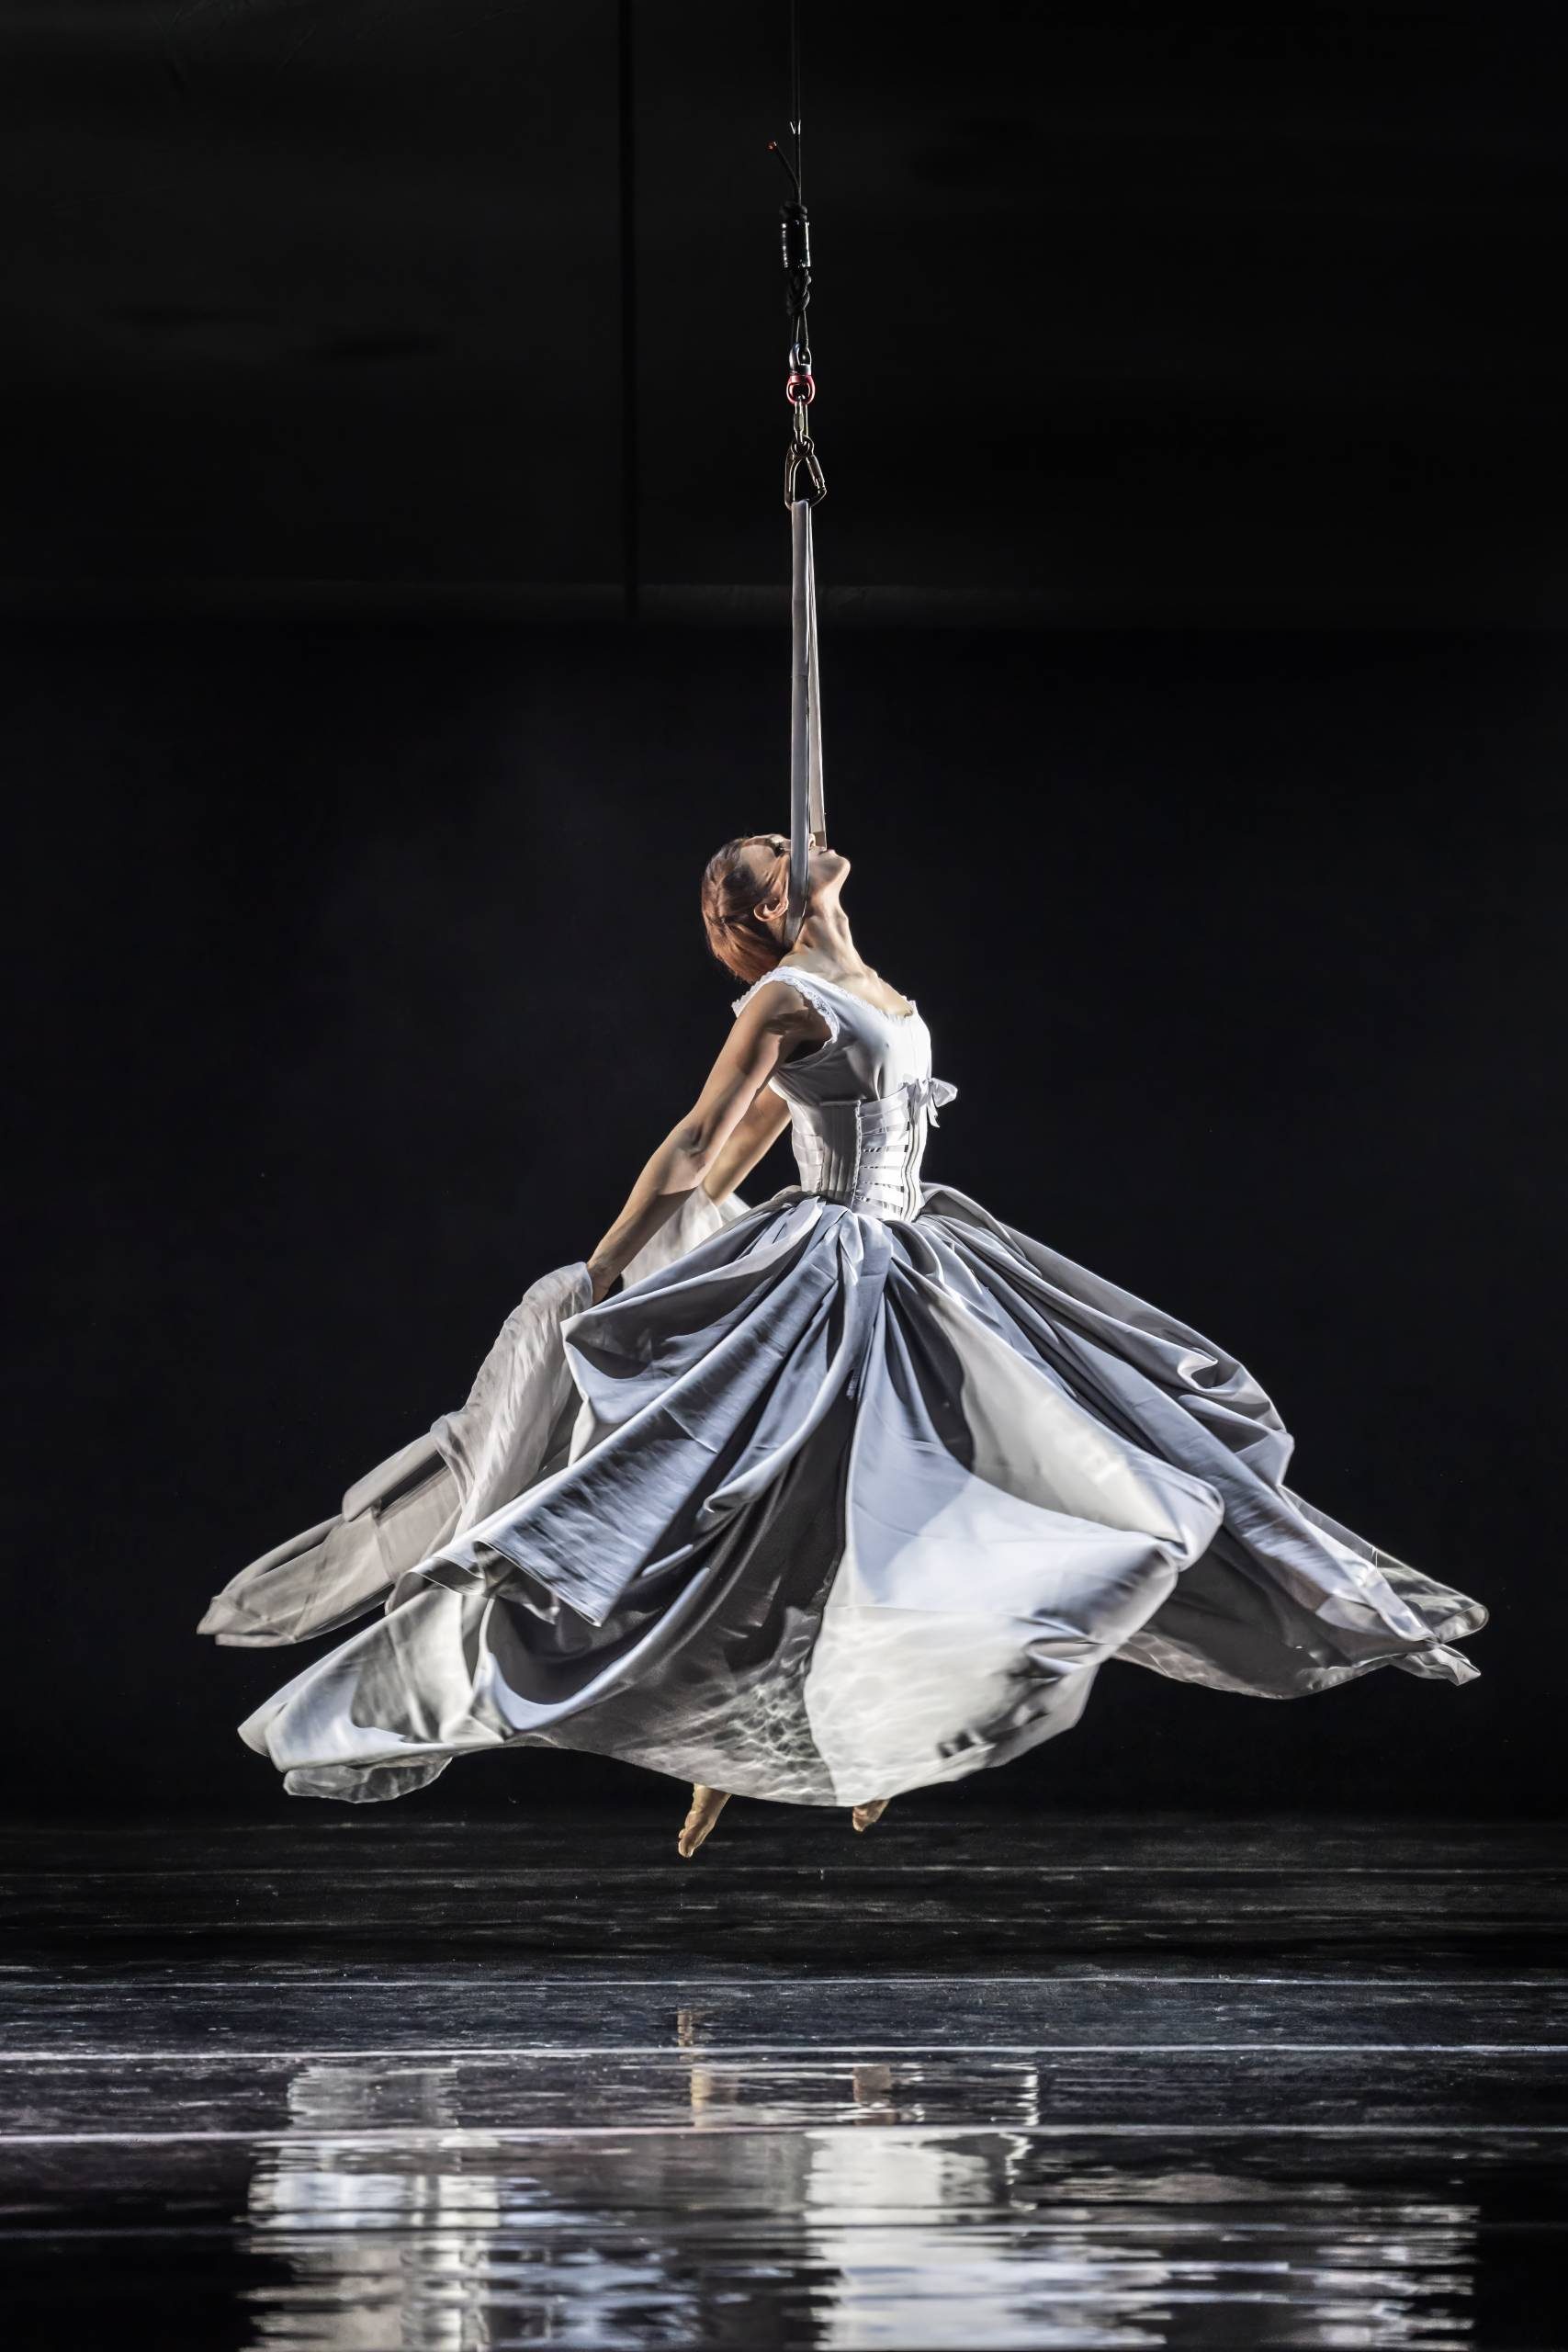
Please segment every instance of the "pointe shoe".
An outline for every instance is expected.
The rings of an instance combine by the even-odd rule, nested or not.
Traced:
[[[891,1800],[884,1798],[857,1805],[852,1809],[852,1826],[857,1832],[864,1832],[879,1819]]]
[[[682,1858],[691,1859],[710,1834],[723,1807],[728,1802],[728,1792],[694,1783],[692,1804],[677,1840],[678,1850]]]

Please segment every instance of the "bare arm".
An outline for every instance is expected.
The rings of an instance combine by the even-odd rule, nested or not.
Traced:
[[[770,987],[752,998],[737,1019],[694,1104],[649,1158],[620,1214],[587,1260],[595,1300],[603,1297],[626,1264],[709,1175],[723,1178],[720,1157],[775,1068],[802,1040],[826,1034],[821,1016],[791,989]],[[744,1171],[738,1164],[728,1179],[731,1188]],[[747,1164],[761,1157],[761,1143]]]
[[[726,1200],[747,1177],[790,1123],[789,1104],[765,1082],[717,1154],[703,1180],[703,1190],[716,1202]]]

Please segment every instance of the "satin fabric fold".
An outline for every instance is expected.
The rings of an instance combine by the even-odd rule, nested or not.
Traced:
[[[462,1752],[519,1741],[589,1748],[745,1794],[852,1804],[1005,1761],[1076,1722],[1100,1666],[1112,1657],[1217,1688],[1280,1697],[1320,1690],[1388,1662],[1458,1682],[1474,1671],[1448,1644],[1485,1622],[1481,1605],[1411,1570],[1304,1504],[1281,1483],[1292,1441],[1252,1374],[1203,1336],[1007,1227],[959,1192],[935,1186],[915,1220],[883,1220],[788,1187],[620,1295],[560,1319],[560,1337],[580,1403],[568,1459],[399,1578],[386,1615],[299,1674],[243,1725],[243,1736],[283,1769],[291,1792],[362,1798],[404,1793]]]

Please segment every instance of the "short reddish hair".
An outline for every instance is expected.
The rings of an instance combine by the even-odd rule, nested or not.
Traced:
[[[775,967],[783,957],[783,947],[756,915],[757,905],[770,894],[759,886],[742,854],[761,837],[755,834],[735,837],[713,855],[704,872],[701,892],[702,915],[708,944],[716,959],[739,978],[750,984]]]

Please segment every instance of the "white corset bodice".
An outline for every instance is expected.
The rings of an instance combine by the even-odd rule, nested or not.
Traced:
[[[936,1123],[938,1108],[955,1097],[955,1086],[932,1077],[931,1035],[915,1001],[906,1015],[889,1013],[813,973],[786,969],[765,975],[733,1003],[736,1013],[770,982],[793,986],[827,1021],[830,1035],[824,1046],[781,1065],[769,1082],[790,1106],[794,1153],[803,1189],[871,1215],[904,1219],[917,1215],[924,1196],[919,1175],[929,1127]]]

